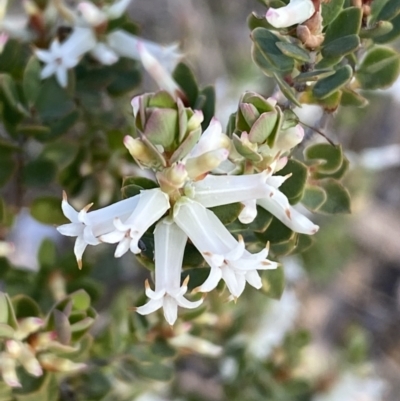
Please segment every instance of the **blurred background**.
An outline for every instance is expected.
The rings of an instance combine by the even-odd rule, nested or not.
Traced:
[[[198,336],[207,339],[207,343],[180,344],[186,350],[176,362],[176,379],[169,385],[153,384],[137,399],[141,401],[184,400],[261,400],[264,393],[272,400],[355,401],[398,401],[400,392],[400,87],[400,82],[389,90],[365,95],[371,102],[365,109],[342,108],[328,117],[324,133],[335,142],[343,143],[352,166],[345,181],[352,195],[352,215],[336,217],[312,217],[321,227],[315,245],[301,256],[287,257],[283,261],[288,283],[281,301],[268,300],[250,289],[236,304],[224,304],[214,321],[209,317],[209,330]],[[266,10],[255,0],[134,0],[129,10],[132,20],[141,22],[141,36],[159,43],[179,42],[201,85],[215,84],[217,93],[217,116],[225,125],[230,114],[235,111],[239,97],[244,91],[255,90],[267,97],[274,86],[251,61],[250,50],[251,44],[246,19],[251,12],[262,14]],[[278,390],[285,387],[285,364],[297,367],[290,375],[313,382],[312,391]],[[299,112],[302,120],[316,126],[322,114],[318,109],[310,106]],[[244,372],[238,364],[237,353],[244,348],[257,361]],[[274,364],[273,380],[257,376],[258,363]],[[291,354],[295,360],[288,362],[284,354],[291,346],[299,351]],[[196,346],[204,347],[203,357],[192,352]],[[143,87],[156,89],[153,83],[145,78]],[[319,135],[309,131],[307,141],[311,141]],[[107,304],[107,298],[99,302],[100,308]],[[20,2],[14,1],[15,13]],[[17,264],[30,265],[18,259]],[[221,346],[226,351],[221,358]],[[27,249],[28,259],[33,255]],[[20,252],[14,257],[24,257]]]

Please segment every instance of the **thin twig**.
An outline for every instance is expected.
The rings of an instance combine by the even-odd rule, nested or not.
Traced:
[[[337,145],[322,132],[318,129],[303,122],[299,121],[299,123],[308,128],[314,131],[319,134],[327,140],[327,142],[333,146],[335,146]]]

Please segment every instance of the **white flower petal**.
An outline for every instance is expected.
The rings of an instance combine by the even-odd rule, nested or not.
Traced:
[[[60,65],[56,70],[55,72],[57,80],[60,86],[64,88],[67,86],[68,80],[68,75],[67,70],[64,66]]]
[[[287,6],[276,9],[270,7],[266,15],[267,21],[273,26],[277,28],[281,28],[288,27],[293,25],[302,23],[310,18],[314,14],[315,10],[312,0],[291,0]]]
[[[78,236],[75,242],[74,249],[74,253],[78,262],[78,263],[82,260],[82,256],[87,246],[87,244],[84,240],[82,236]]]
[[[77,223],[68,223],[57,227],[57,229],[62,235],[75,237],[82,234],[84,229],[84,225]]]
[[[61,205],[64,216],[68,219],[73,223],[79,223],[78,214],[78,212],[70,205],[69,204],[66,197],[65,192],[64,192],[62,204]]]
[[[204,283],[197,289],[202,292],[209,292],[215,289],[217,286],[222,277],[222,272],[220,268],[218,267],[211,267],[210,273],[208,277]]]
[[[57,65],[54,63],[49,64],[45,65],[41,71],[40,75],[41,79],[45,79],[49,77],[55,73],[57,69]]]
[[[179,306],[185,308],[190,309],[194,309],[198,307],[202,304],[203,300],[204,299],[201,299],[197,301],[190,301],[183,297],[184,296],[178,296],[180,297],[176,297],[176,301]]]
[[[234,176],[219,176],[209,175],[205,178],[192,184],[194,191],[194,199],[206,207],[212,207],[255,199],[263,198],[269,196],[271,192],[270,187],[266,183],[272,172],[267,170],[258,174]]]
[[[130,238],[124,237],[119,243],[115,251],[114,255],[117,259],[118,258],[122,256],[130,249],[130,245],[131,243]]]
[[[252,270],[247,272],[246,271],[245,277],[246,281],[252,286],[257,289],[263,288],[262,287],[262,281],[260,276],[256,270]]]
[[[176,300],[172,297],[167,294],[164,298],[163,304],[164,314],[165,318],[170,325],[172,326],[175,322],[177,318],[178,309],[178,305]]]
[[[125,232],[115,230],[111,232],[100,236],[100,241],[108,243],[115,243],[119,242],[125,238]]]
[[[170,293],[176,291],[180,288],[182,264],[185,247],[187,240],[186,234],[169,218],[164,218],[157,224],[154,232],[155,252],[155,279],[156,291],[163,289]]]
[[[54,57],[52,53],[46,50],[36,49],[35,52],[35,54],[39,60],[47,64],[52,62],[54,59]]]
[[[238,274],[232,269],[227,266],[223,266],[221,269],[222,273],[222,277],[226,284],[231,294],[235,297],[239,297],[242,293],[245,287],[245,282],[246,282],[243,274]]]
[[[272,214],[288,227],[295,232],[310,235],[314,234],[318,231],[319,227],[313,223],[306,217],[293,208],[289,203],[285,195],[277,189],[274,189],[272,196],[257,200],[257,204],[264,208]]]
[[[144,305],[136,308],[136,312],[142,315],[146,315],[152,313],[157,310],[163,306],[163,298],[154,300],[152,299]]]
[[[242,201],[242,203],[244,206],[238,217],[238,220],[243,224],[249,224],[254,221],[257,215],[256,199],[250,199],[252,200]]]
[[[106,14],[110,20],[120,18],[124,13],[127,9],[129,5],[131,2],[131,0],[119,0],[105,9]]]

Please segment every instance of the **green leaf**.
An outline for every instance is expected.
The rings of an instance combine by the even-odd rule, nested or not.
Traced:
[[[176,82],[180,87],[183,91],[187,97],[190,107],[194,106],[196,101],[199,94],[199,91],[195,76],[190,68],[185,64],[180,62],[173,71],[172,76]]]
[[[314,241],[313,237],[309,235],[303,234],[298,234],[297,238],[297,242],[295,250],[296,253],[301,253],[307,250],[313,245]]]
[[[325,203],[327,199],[327,195],[324,189],[320,188],[319,186],[311,185],[307,185],[305,189],[304,194],[302,200],[302,204],[312,211],[316,211]]]
[[[153,145],[162,145],[167,151],[171,148],[175,141],[178,135],[178,112],[173,109],[155,109],[151,114],[149,119],[147,120],[145,129],[144,133],[147,139],[151,141]]]
[[[344,37],[349,35],[358,34],[361,26],[362,14],[361,8],[355,7],[348,7],[340,12],[334,20],[328,26],[325,35],[324,45],[326,46],[329,42],[331,42],[339,38]]]
[[[17,133],[27,137],[36,137],[40,136],[47,135],[50,133],[50,128],[46,126],[40,125],[36,125],[28,124],[30,125],[24,124],[19,124],[17,127]]]
[[[294,59],[298,61],[307,63],[311,62],[311,58],[309,52],[304,49],[301,47],[295,44],[287,42],[276,42],[276,46],[280,49],[283,54]]]
[[[320,79],[327,77],[334,74],[336,70],[330,69],[323,69],[319,70],[316,70],[308,72],[302,73],[293,78],[294,82],[298,82],[300,83],[302,82],[317,81]]]
[[[353,35],[344,36],[330,42],[323,46],[321,53],[323,57],[328,57],[328,58],[344,56],[345,55],[353,52],[357,50],[360,45],[360,39],[358,35],[353,34]]]
[[[332,173],[336,172],[341,166],[343,161],[343,154],[342,147],[339,145],[333,146],[329,144],[319,143],[320,144],[313,145],[307,148],[304,153],[307,160],[314,161],[320,161],[317,168],[319,172]]]
[[[208,267],[201,268],[197,267],[195,268],[187,269],[183,270],[182,275],[182,282],[188,276],[190,277],[188,285],[188,290],[191,291],[200,286],[201,286],[208,277],[210,273],[210,268]]]
[[[0,339],[3,338],[14,338],[14,329],[10,326],[4,323],[0,323]],[[3,400],[1,397],[1,392],[0,394],[0,399],[1,401]]]
[[[20,102],[18,93],[17,86],[13,79],[10,75],[6,74],[0,74],[0,90],[3,95],[5,100],[11,108],[20,113],[24,112],[23,108]]]
[[[298,100],[294,91],[284,79],[277,73],[273,73],[273,76],[277,82],[277,83],[283,94],[289,101],[293,102],[296,106],[301,107],[302,107],[300,102]]]
[[[23,175],[22,173],[23,182],[26,186],[35,188],[47,186],[51,184],[55,178],[57,171],[57,167],[52,161],[44,159],[36,159],[26,164],[23,169]]]
[[[278,119],[278,114],[275,110],[270,112],[266,112],[260,115],[251,128],[249,134],[249,138],[250,142],[255,143],[262,144],[266,141],[269,136],[273,131]]]
[[[38,93],[35,104],[35,107],[41,119],[45,122],[53,121],[64,117],[73,111],[74,107],[74,104],[68,92],[60,86],[54,77],[44,80]]]
[[[136,185],[139,186],[144,189],[152,189],[157,187],[157,186],[156,182],[152,180],[145,177],[128,176],[130,177],[125,177],[123,180],[122,186],[132,185]]]
[[[203,131],[207,128],[212,118],[215,114],[216,95],[214,86],[208,86],[201,90],[201,91],[199,96],[203,97],[205,99],[203,105],[201,105],[200,109],[202,110],[204,118],[202,123],[202,127]]]
[[[38,253],[38,261],[41,267],[52,267],[55,265],[56,261],[56,250],[55,243],[51,240],[47,238],[42,241],[42,242],[39,248]]]
[[[79,118],[80,115],[78,110],[73,110],[71,113],[60,119],[53,121],[49,124],[50,130],[48,133],[36,134],[36,139],[40,141],[46,141],[50,140],[55,139],[64,134],[75,125]]]
[[[366,29],[361,29],[360,33],[360,37],[363,38],[375,38],[386,35],[393,30],[393,25],[391,22],[387,21],[378,21],[376,24],[371,27],[365,28]]]
[[[78,154],[79,146],[75,143],[69,140],[60,140],[46,144],[42,152],[39,157],[48,160],[52,162],[56,165],[58,169],[63,169],[70,165],[74,161]]]
[[[323,22],[322,20],[324,26],[328,26],[338,15],[342,9],[343,8],[344,0],[335,0],[333,1],[322,2],[321,5],[321,12],[323,20]]]
[[[321,182],[321,186],[325,191],[327,195],[327,199],[323,205],[318,209],[318,212],[323,213],[330,214],[351,213],[350,196],[348,192],[343,185],[334,179],[329,178]]]
[[[375,37],[374,40],[375,43],[379,43],[381,44],[390,42],[396,39],[400,36],[400,14],[390,21],[391,25],[392,23],[392,30],[386,34]]]
[[[261,207],[257,205],[257,216],[254,221],[249,224],[244,224],[237,220],[227,226],[227,227],[231,233],[242,233],[247,231],[250,232],[254,232],[263,233],[268,227],[272,221],[273,217],[270,213]]]
[[[91,301],[90,298],[89,294],[85,293],[87,292],[83,290],[78,290],[68,296],[72,299],[74,309],[79,310],[83,310],[83,311],[87,310],[90,306]]]
[[[370,102],[368,100],[358,93],[348,88],[342,88],[342,96],[340,102],[341,105],[346,107],[347,106],[361,107],[360,108],[367,106]]]
[[[235,203],[231,204],[214,207],[210,209],[218,218],[224,225],[227,225],[233,222],[237,218],[241,211],[243,207],[240,203]]]
[[[302,196],[307,179],[308,171],[307,167],[302,163],[298,161],[293,159],[289,159],[285,167],[278,172],[278,176],[285,176],[291,173],[291,176],[280,186],[279,190],[285,194],[291,203],[292,200],[296,199],[296,200]]]
[[[260,162],[262,160],[262,156],[255,151],[251,149],[247,146],[243,145],[242,142],[239,137],[235,134],[234,134],[232,138],[232,141],[238,153],[239,153],[244,157],[249,160],[256,163]]]
[[[111,82],[107,87],[108,93],[112,96],[120,96],[132,92],[141,82],[141,75],[138,69],[138,64],[136,61],[124,58],[120,58],[116,63],[108,68],[113,72],[114,78]]]
[[[18,294],[11,299],[15,313],[17,319],[20,319],[30,317],[41,317],[41,312],[39,307],[35,300],[26,295],[22,294]]]
[[[30,212],[33,217],[40,222],[44,224],[57,225],[63,224],[67,222],[67,220],[63,214],[61,208],[61,199],[56,197],[50,196],[44,196],[40,197],[37,197],[32,203]]]
[[[352,77],[353,73],[352,68],[348,65],[341,67],[335,72],[335,74],[320,80],[315,84],[312,91],[314,96],[319,99],[323,99],[331,95],[339,89],[348,83]]]
[[[247,26],[249,27],[250,31],[252,31],[257,28],[262,27],[260,28],[272,29],[273,27],[269,24],[264,16],[262,17],[257,16],[254,12],[248,16],[247,21]]]
[[[255,233],[256,237],[263,243],[269,242],[272,244],[285,242],[290,240],[295,234],[285,225],[276,218],[274,217],[268,227],[264,233]]]
[[[400,12],[400,0],[391,0],[386,2],[378,15],[377,20],[379,21],[383,21],[390,20],[397,16]]]
[[[277,269],[271,270],[263,270],[261,273],[262,285],[261,292],[271,298],[279,300],[283,293],[285,286],[285,277],[284,270],[282,266],[278,266]]]
[[[253,41],[252,52],[254,61],[259,65],[259,67],[268,72],[280,71],[291,72],[294,66],[294,62],[292,58],[287,56],[277,47],[276,43],[281,41],[278,36],[277,36],[265,28],[257,28],[250,34]]]
[[[25,97],[29,104],[32,105],[34,104],[38,96],[40,89],[41,85],[40,72],[41,69],[40,64],[36,56],[32,56],[29,60],[26,66],[23,77],[23,89]]]
[[[314,172],[313,177],[313,178],[317,179],[332,178],[339,180],[343,177],[348,170],[349,168],[349,163],[348,159],[344,157],[341,165],[339,169],[334,172],[329,172],[327,173],[318,171]]]
[[[375,46],[366,55],[356,73],[356,78],[362,88],[370,90],[375,89],[383,89],[392,85],[397,78],[400,72],[400,59],[399,55],[395,50],[381,46]]]

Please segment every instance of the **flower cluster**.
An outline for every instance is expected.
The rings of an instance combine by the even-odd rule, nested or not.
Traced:
[[[153,57],[165,67],[167,71],[172,71],[181,55],[176,44],[163,47],[157,44],[134,35],[113,22],[122,18],[132,0],[116,0],[112,5],[105,5],[101,8],[88,1],[80,1],[75,8],[70,8],[63,0],[49,1],[45,7],[38,7],[35,2],[29,1],[24,2],[27,19],[19,26],[7,16],[2,20],[6,12],[7,1],[1,1],[0,6],[0,53],[9,36],[37,43],[35,53],[38,59],[44,63],[41,73],[42,80],[55,75],[60,86],[66,87],[68,82],[68,70],[77,66],[83,56],[88,54],[102,65],[110,65],[116,63],[121,56],[143,62],[143,66],[148,69],[149,57]],[[63,33],[49,38],[47,32],[60,32],[61,27]],[[65,38],[65,32],[70,32]],[[44,48],[49,44],[48,49]]]
[[[129,251],[135,254],[141,253],[140,238],[154,224],[155,291],[146,281],[146,293],[150,302],[135,309],[139,314],[148,314],[162,307],[167,321],[172,325],[176,320],[178,306],[185,308],[197,308],[203,299],[193,302],[185,298],[189,276],[181,284],[182,262],[188,238],[201,254],[211,269],[207,280],[197,288],[196,292],[211,292],[223,279],[234,300],[241,295],[247,283],[258,289],[263,285],[258,270],[276,269],[278,263],[268,260],[268,245],[258,253],[249,253],[242,237],[235,238],[209,208],[241,202],[243,209],[239,219],[247,224],[256,218],[256,205],[266,209],[294,231],[306,234],[314,234],[319,228],[292,207],[279,187],[288,177],[274,174],[288,160],[285,156],[290,149],[301,141],[303,134],[300,126],[276,132],[274,145],[269,146],[265,143],[268,132],[263,138],[255,134],[260,129],[255,122],[254,129],[247,134],[234,135],[233,140],[222,132],[221,124],[214,117],[203,134],[201,127],[203,116],[201,112],[185,107],[179,98],[176,102],[167,92],[162,91],[155,94],[147,94],[134,98],[132,104],[138,138],[125,137],[124,144],[139,165],[154,172],[155,188],[143,190],[137,195],[96,211],[89,211],[91,204],[78,213],[70,206],[65,195],[62,204],[63,213],[72,222],[58,227],[59,233],[77,238],[75,244],[75,254],[80,267],[83,253],[87,245],[106,243],[117,244],[114,257],[119,257]],[[252,147],[253,153],[259,156],[253,167],[246,160],[246,146]],[[247,165],[247,170],[242,170],[243,175],[223,173],[232,166]],[[264,115],[274,118],[272,111],[257,116],[264,121]],[[263,100],[267,107],[274,109],[274,104]]]

